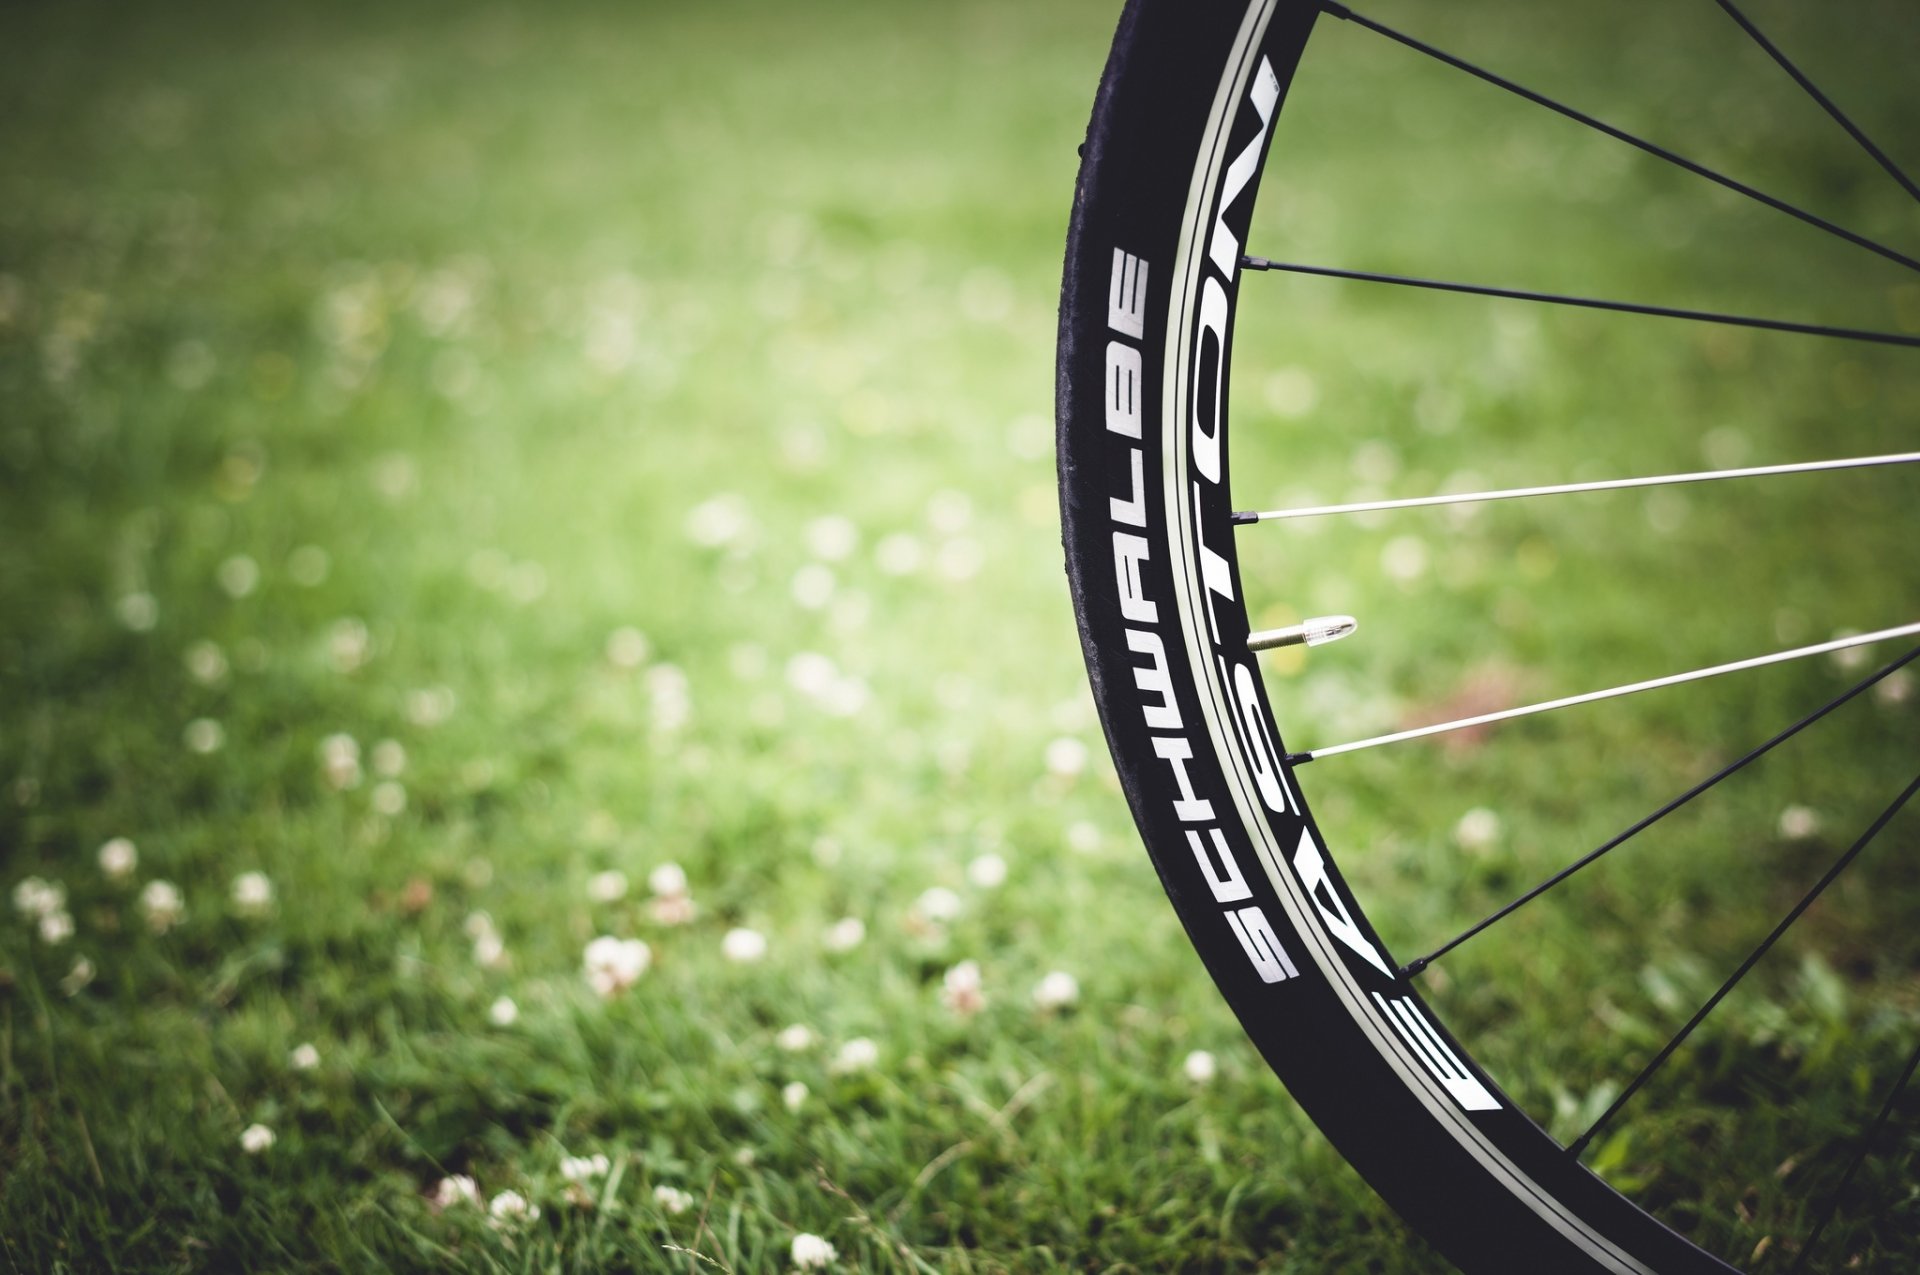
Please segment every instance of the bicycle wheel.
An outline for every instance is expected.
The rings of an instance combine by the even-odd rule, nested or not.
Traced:
[[[1256,1046],[1308,1114],[1387,1202],[1454,1263],[1471,1270],[1686,1272],[1733,1270],[1624,1197],[1524,1113],[1434,1015],[1350,892],[1302,791],[1248,642],[1252,631],[1234,538],[1241,516],[1229,496],[1227,385],[1249,226],[1271,136],[1322,6],[1302,0],[1201,4],[1132,0],[1122,17],[1084,145],[1068,241],[1059,325],[1057,436],[1065,559],[1093,694],[1134,820],[1194,946]]]

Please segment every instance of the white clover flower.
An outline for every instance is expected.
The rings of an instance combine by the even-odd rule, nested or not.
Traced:
[[[92,982],[96,975],[95,965],[87,958],[82,956],[76,959],[68,974],[62,977],[59,984],[62,993],[69,997],[75,996]]]
[[[800,568],[793,577],[790,588],[792,596],[796,603],[806,610],[820,610],[832,599],[837,583],[833,570],[822,563],[809,563]]]
[[[273,1146],[277,1137],[271,1128],[259,1123],[255,1123],[248,1126],[240,1135],[240,1143],[243,1151],[251,1155],[261,1154]]]
[[[1804,840],[1812,837],[1820,831],[1821,821],[1815,810],[1803,805],[1790,805],[1782,810],[1778,822],[1780,836],[1790,840]]]
[[[328,657],[336,671],[345,674],[355,672],[370,659],[372,652],[371,636],[365,623],[355,617],[345,617],[336,621],[328,630],[327,645]]]
[[[217,581],[222,590],[235,600],[247,597],[255,591],[260,581],[260,568],[252,558],[246,555],[234,555],[224,560],[216,570]]]
[[[496,928],[490,914],[482,910],[476,910],[468,915],[463,921],[462,928],[468,938],[476,939],[483,934],[494,932]]]
[[[687,875],[678,863],[668,862],[659,865],[650,871],[648,878],[649,887],[653,894],[662,897],[676,897],[688,894],[689,886]]]
[[[867,936],[864,921],[856,917],[845,917],[831,925],[826,931],[823,940],[824,944],[830,952],[845,953],[859,946]]]
[[[889,575],[900,576],[910,575],[921,569],[925,555],[924,547],[918,539],[909,533],[895,532],[884,537],[876,546],[875,559],[881,571]]]
[[[540,1210],[517,1191],[508,1189],[497,1193],[488,1204],[488,1212],[492,1225],[497,1229],[518,1228],[539,1218]]]
[[[1098,850],[1102,842],[1102,835],[1098,826],[1089,821],[1081,820],[1070,824],[1066,830],[1066,839],[1069,848],[1079,854],[1092,854]]]
[[[688,514],[685,525],[686,534],[697,544],[711,548],[723,547],[741,539],[750,530],[751,520],[745,501],[732,493],[721,493],[695,506]]]
[[[407,795],[405,787],[397,781],[389,779],[376,784],[370,796],[370,805],[375,813],[388,818],[394,818],[403,813],[407,805]]]
[[[289,1055],[289,1066],[296,1071],[312,1071],[320,1065],[320,1055],[316,1046],[311,1043],[302,1043],[294,1048]]]
[[[1217,1075],[1217,1064],[1213,1054],[1204,1050],[1196,1050],[1189,1053],[1184,1060],[1183,1067],[1184,1074],[1189,1081],[1197,1085],[1203,1085],[1212,1081]]]
[[[251,916],[264,915],[273,905],[275,894],[271,881],[265,874],[258,871],[250,871],[240,874],[232,883],[231,894],[234,905],[241,913]]]
[[[138,861],[137,847],[129,838],[115,837],[102,844],[96,854],[102,871],[112,881],[123,881],[135,871]]]
[[[622,939],[611,936],[601,936],[590,942],[585,949],[584,960],[585,978],[598,995],[609,998],[629,987],[645,973],[651,961],[651,950],[644,941],[637,939]]]
[[[13,893],[13,901],[16,909],[29,918],[37,919],[65,910],[66,890],[63,884],[33,876],[25,878],[16,884]]]
[[[1461,847],[1470,851],[1477,851],[1489,848],[1499,839],[1502,829],[1501,820],[1495,812],[1485,807],[1475,807],[1463,814],[1456,824],[1453,835],[1456,841]]]
[[[879,1057],[878,1046],[870,1038],[858,1037],[846,1041],[837,1052],[830,1066],[830,1071],[836,1074],[852,1074],[869,1070],[877,1064]]]
[[[592,902],[606,904],[616,902],[625,897],[629,888],[628,878],[622,871],[610,869],[596,873],[589,880],[586,893]]]
[[[655,897],[649,904],[649,913],[656,923],[667,926],[676,926],[690,923],[697,914],[697,907],[686,894]]]
[[[1089,760],[1089,750],[1083,741],[1071,736],[1061,736],[1051,741],[1045,749],[1045,767],[1049,773],[1062,778],[1073,778],[1084,772]]]
[[[503,995],[494,1000],[488,1009],[488,1019],[495,1026],[505,1028],[513,1025],[518,1021],[519,1013],[517,1005],[511,997]]]
[[[1004,884],[1008,874],[1008,866],[1004,858],[996,853],[985,853],[973,859],[968,865],[967,875],[971,883],[981,889],[992,890]]]
[[[986,1002],[980,968],[977,962],[968,959],[951,967],[944,976],[942,998],[948,1009],[962,1016],[971,1016],[984,1008]]]
[[[50,946],[57,946],[63,944],[72,938],[75,931],[74,921],[70,913],[62,910],[44,914],[39,920],[38,927],[40,940]]]
[[[116,613],[122,624],[130,631],[142,633],[151,631],[157,624],[159,607],[156,600],[150,593],[140,591],[127,594],[118,599],[115,606]]]
[[[190,676],[201,685],[214,685],[226,677],[229,667],[226,657],[218,645],[209,640],[200,640],[190,645],[183,654],[183,662]]]
[[[1045,975],[1035,986],[1032,992],[1032,999],[1035,1007],[1043,1011],[1052,1011],[1065,1008],[1077,1002],[1079,995],[1079,985],[1074,976],[1064,971],[1054,970]]]
[[[329,785],[338,791],[357,787],[361,781],[360,747],[353,737],[344,733],[334,733],[323,738],[319,747],[323,775]]]
[[[646,662],[651,649],[647,637],[639,630],[628,625],[613,630],[605,643],[605,657],[610,664],[619,669],[628,670],[636,669]]]
[[[374,771],[383,777],[396,778],[404,772],[408,759],[406,749],[399,741],[388,738],[377,742],[371,752],[371,760]]]
[[[490,928],[479,933],[473,938],[472,955],[476,964],[485,969],[500,969],[508,963],[508,955],[502,937]]]
[[[764,934],[750,928],[736,927],[726,932],[722,942],[722,952],[726,959],[738,963],[750,963],[757,962],[764,958],[768,949],[768,942]]]
[[[795,1236],[791,1245],[790,1255],[793,1266],[799,1270],[823,1269],[837,1260],[837,1249],[824,1238],[808,1233],[802,1233]]]
[[[198,718],[188,723],[182,734],[182,740],[188,750],[198,755],[209,755],[219,750],[225,742],[224,729],[218,721],[208,718]]]
[[[653,1192],[653,1198],[657,1206],[665,1213],[671,1215],[684,1214],[694,1203],[692,1195],[685,1191],[666,1184],[655,1185]]]
[[[562,1159],[559,1166],[562,1177],[569,1182],[580,1183],[605,1177],[610,1170],[610,1160],[605,1154],[597,1153],[590,1156],[581,1157],[569,1156]]]
[[[829,562],[843,560],[853,552],[858,542],[858,530],[851,520],[841,515],[833,514],[815,518],[808,523],[805,530],[805,537],[808,548],[816,557]]]
[[[935,886],[924,891],[918,898],[914,906],[915,911],[926,920],[937,923],[948,922],[958,917],[963,908],[963,902],[955,892],[945,887]]]
[[[156,879],[147,884],[140,896],[139,903],[149,927],[155,934],[164,934],[182,918],[184,911],[184,899],[180,890],[169,881]]]
[[[453,714],[457,706],[457,697],[452,689],[443,684],[409,691],[405,698],[405,713],[410,723],[423,728],[432,728],[445,723]]]
[[[480,1197],[476,1181],[470,1176],[461,1174],[442,1178],[435,1186],[430,1195],[430,1201],[436,1209],[443,1210],[459,1203],[464,1203],[479,1207]]]
[[[781,1093],[783,1105],[791,1113],[797,1114],[802,1108],[810,1092],[808,1088],[803,1082],[793,1081],[783,1087]]]
[[[677,666],[670,664],[658,664],[648,669],[645,675],[645,683],[650,699],[651,720],[657,729],[667,732],[677,731],[686,725],[692,714],[690,682],[686,674]]]
[[[817,1043],[818,1037],[812,1028],[804,1024],[796,1023],[782,1029],[775,1038],[778,1047],[787,1052],[801,1052],[811,1048]]]

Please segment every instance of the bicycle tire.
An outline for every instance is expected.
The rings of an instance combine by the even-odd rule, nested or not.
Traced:
[[[1309,1116],[1393,1209],[1461,1269],[1688,1273],[1733,1270],[1615,1191],[1519,1109],[1426,1008],[1349,891],[1300,791],[1251,654],[1228,498],[1227,385],[1243,248],[1271,134],[1321,7],[1309,0],[1214,3],[1132,0],[1122,15],[1082,149],[1063,275],[1057,369],[1057,441],[1065,561],[1092,691],[1123,788],[1148,852],[1195,948],[1253,1042]]]

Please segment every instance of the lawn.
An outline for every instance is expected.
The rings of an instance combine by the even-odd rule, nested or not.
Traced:
[[[1268,1075],[1184,942],[1109,773],[1061,574],[1050,421],[1055,297],[1076,153],[1118,7],[1111,3],[299,4],[107,5],[14,5],[0,49],[0,1090],[0,1251],[15,1270],[782,1270],[823,1238],[846,1270],[1435,1272],[1444,1264],[1378,1202]],[[1350,611],[1355,639],[1268,667],[1275,706],[1295,748],[1915,620],[1914,481],[1898,471],[1249,531],[1243,552],[1270,619]],[[1263,277],[1275,304],[1241,320],[1235,485],[1254,506],[1912,449],[1920,399],[1912,352]],[[1282,114],[1251,252],[1920,333],[1920,286],[1890,265],[1329,23]],[[1920,684],[1903,674],[1582,878],[1434,967],[1423,990],[1519,1102],[1570,1138],[1912,775]],[[1589,1155],[1589,1163],[1729,1261],[1781,1271],[1920,1032],[1920,812],[1906,813]],[[1422,951],[1898,653],[1879,648],[1469,739],[1325,761],[1301,772],[1337,856],[1400,957]],[[1383,14],[1913,249],[1913,205],[1709,5],[1580,12],[1471,0],[1446,25],[1409,0],[1381,0]],[[1915,168],[1914,24],[1890,3],[1830,30],[1773,3],[1755,12]],[[1856,1182],[1823,1262],[1908,1271],[1920,1257],[1920,1116],[1911,1093]]]

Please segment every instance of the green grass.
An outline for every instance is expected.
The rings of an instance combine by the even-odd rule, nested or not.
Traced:
[[[1184,944],[1101,758],[1059,567],[1050,439],[1052,314],[1075,152],[1114,17],[1111,4],[710,5],[33,7],[10,14],[0,86],[0,883],[59,881],[75,934],[52,945],[17,911],[0,923],[0,1251],[14,1269],[784,1269],[796,1233],[823,1234],[859,1270],[1438,1270],[1266,1075]],[[1910,483],[1882,476],[1770,488],[1759,505],[1714,490],[1281,533],[1247,544],[1247,575],[1276,612],[1353,611],[1362,635],[1270,680],[1294,745],[1363,734],[1469,694],[1548,695],[1913,618]],[[1283,302],[1242,320],[1235,483],[1245,502],[1422,490],[1467,470],[1498,484],[1910,447],[1920,381],[1895,353],[1261,279]],[[1330,26],[1285,110],[1254,252],[1917,329],[1914,284],[1639,161]],[[1569,1137],[1908,776],[1915,706],[1884,695],[1658,831],[1430,974],[1434,1004],[1536,1118]],[[1647,1094],[1593,1162],[1719,1253],[1779,1270],[1920,1024],[1920,932],[1909,815]],[[1847,682],[1826,663],[1488,738],[1302,772],[1344,867],[1403,956],[1436,941]],[[1911,209],[1750,55],[1720,61],[1715,11],[1632,31],[1590,14],[1563,56],[1546,13],[1485,2],[1460,9],[1458,44],[1910,246]],[[1828,1255],[1891,1271],[1914,1262],[1916,1130],[1909,1100]],[[1897,39],[1863,52],[1805,20],[1763,13],[1815,68],[1863,68],[1852,109],[1895,142],[1913,107]],[[601,933],[646,939],[652,968],[612,1000],[587,987],[582,952]],[[518,1229],[430,1196],[453,1173],[539,1205]],[[681,864],[698,914],[683,926],[653,916],[646,876]],[[979,962],[987,1006],[963,1017],[942,1001],[949,968]],[[139,900],[154,880],[180,888],[185,916],[157,934]],[[1051,969],[1077,976],[1077,1005],[1039,1013],[1029,990]],[[561,1160],[599,1153],[611,1172],[571,1200]],[[114,836],[138,844],[132,877],[110,880],[95,855]],[[1499,813],[1490,843],[1463,847],[1454,828],[1477,805]],[[233,902],[234,878],[260,871],[275,889],[263,913]],[[735,926],[767,936],[764,961],[724,959]],[[1061,737],[1094,750],[1082,774],[1046,766]],[[930,923],[918,901],[934,886],[958,895],[958,916]],[[824,933],[844,916],[864,922],[864,944],[836,953]],[[1778,831],[1788,803],[1820,813],[1811,839]],[[836,1070],[842,1045],[876,1042],[873,1070]],[[1220,1059],[1212,1084],[1190,1082],[1182,1060],[1202,1048]],[[589,880],[616,869],[627,896],[595,902]],[[1009,865],[997,889],[968,876],[983,854]],[[797,1022],[818,1038],[796,1053],[774,1039]],[[477,960],[480,913],[505,955]]]

